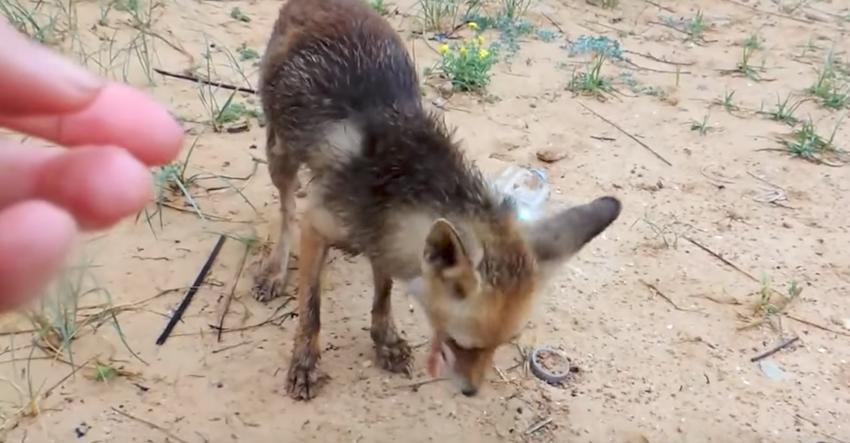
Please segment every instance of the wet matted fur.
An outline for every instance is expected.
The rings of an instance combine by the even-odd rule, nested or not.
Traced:
[[[397,331],[392,315],[390,296],[393,280],[404,282],[421,303],[434,333],[429,370],[442,361],[467,396],[478,391],[497,347],[515,337],[526,322],[536,294],[548,275],[618,218],[621,208],[618,199],[605,197],[571,208],[529,226],[518,223],[512,202],[496,194],[475,167],[466,160],[457,142],[438,116],[423,109],[415,67],[397,33],[362,0],[289,0],[281,9],[262,62],[260,93],[268,123],[267,153],[271,178],[280,195],[282,226],[276,249],[257,277],[254,292],[260,301],[275,297],[283,290],[291,250],[295,208],[296,172],[306,164],[313,177],[300,221],[298,296],[299,323],[286,383],[289,394],[298,399],[312,399],[324,378],[318,370],[320,320],[321,274],[330,246],[365,256],[371,263],[374,280],[371,335],[379,364],[389,371],[411,374],[411,349]]]

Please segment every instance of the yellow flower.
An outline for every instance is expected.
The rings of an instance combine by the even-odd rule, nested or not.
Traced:
[[[467,25],[469,29],[473,30],[477,30],[479,29],[479,25],[477,23],[473,22],[469,22]]]
[[[484,36],[480,35],[476,37],[476,42],[477,42],[479,46],[483,46],[485,42]]]
[[[465,46],[460,46],[459,51],[460,54],[465,55],[467,52],[467,47]]]
[[[444,55],[448,53],[450,49],[448,44],[442,44],[438,46],[437,51],[440,55]]]
[[[490,52],[486,49],[482,49],[479,49],[478,54],[480,59],[484,59],[488,57],[490,54]]]

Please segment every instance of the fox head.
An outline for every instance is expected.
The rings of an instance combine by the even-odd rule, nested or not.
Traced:
[[[498,347],[516,337],[527,321],[537,292],[550,274],[606,228],[620,215],[621,204],[615,197],[603,197],[586,204],[570,208],[530,225],[521,225],[511,213],[492,220],[476,220],[456,224],[441,218],[434,222],[427,237],[421,262],[422,275],[409,283],[409,292],[420,301],[434,332],[428,366],[430,374],[435,377],[439,367],[445,367],[465,395],[472,396],[478,392]]]

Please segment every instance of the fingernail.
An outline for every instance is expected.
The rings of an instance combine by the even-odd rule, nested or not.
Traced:
[[[75,93],[81,94],[90,95],[102,88],[105,83],[103,79],[61,55],[56,53],[46,47],[42,47],[41,49],[45,52],[43,59],[45,72],[49,72],[53,75],[61,75],[67,87]]]
[[[49,77],[47,84],[59,84],[71,93],[90,95],[100,89],[104,84],[104,80],[57,52],[33,40],[7,24],[0,24],[0,40],[4,41],[3,46],[9,51],[1,51],[6,59],[8,68],[18,75],[36,77]],[[57,77],[61,77],[62,82],[56,82]],[[30,48],[29,52],[25,48]]]

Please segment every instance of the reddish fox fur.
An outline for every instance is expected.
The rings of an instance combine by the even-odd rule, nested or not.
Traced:
[[[517,335],[526,322],[534,296],[549,274],[619,217],[621,207],[617,198],[605,197],[568,209],[529,226],[518,222],[512,201],[495,194],[477,169],[466,160],[452,134],[437,116],[423,109],[416,70],[400,38],[389,25],[362,0],[289,0],[281,9],[262,62],[260,93],[268,121],[267,152],[270,176],[280,195],[282,224],[278,246],[257,277],[253,293],[260,301],[280,295],[286,280],[295,212],[296,172],[305,164],[313,175],[300,223],[298,290],[298,327],[286,382],[289,394],[297,399],[312,399],[325,378],[319,371],[320,279],[328,249],[334,247],[365,256],[371,263],[374,281],[371,332],[380,366],[389,371],[411,374],[411,349],[397,331],[391,312],[390,296],[393,280],[404,282],[421,303],[435,335],[428,367],[442,361],[467,396],[477,393],[497,347]]]

